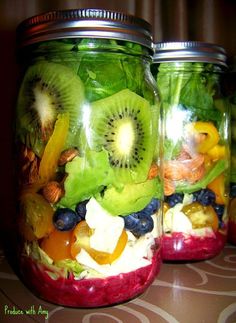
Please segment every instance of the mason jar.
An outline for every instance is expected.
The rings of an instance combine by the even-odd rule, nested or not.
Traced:
[[[207,259],[218,255],[225,245],[227,233],[227,210],[229,190],[229,123],[228,108],[225,97],[222,93],[222,77],[226,68],[226,54],[223,48],[214,44],[189,41],[187,42],[178,42],[156,43],[152,71],[156,79],[163,106],[164,132],[163,165],[164,187],[164,204],[163,227],[164,233],[163,240],[162,253],[164,261],[186,261]]]
[[[159,120],[160,108],[156,85],[150,71],[152,52],[152,37],[150,25],[142,19],[118,12],[99,9],[78,9],[49,12],[27,19],[17,27],[17,44],[19,61],[22,67],[22,77],[16,107],[16,138],[19,203],[17,218],[20,240],[18,261],[22,279],[35,294],[49,302],[74,307],[97,307],[118,304],[140,295],[154,280],[161,264],[160,256],[162,188],[159,147],[161,140]]]
[[[228,236],[228,241],[233,244],[236,244],[236,57],[228,58],[229,64],[229,68],[225,76],[224,87],[225,93],[227,97],[230,109],[230,113],[231,119],[230,118],[231,142],[231,157],[230,180],[230,192],[229,196],[230,196],[228,212],[229,213]]]

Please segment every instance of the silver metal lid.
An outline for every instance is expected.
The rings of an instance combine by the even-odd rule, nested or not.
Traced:
[[[24,20],[17,28],[17,42],[19,47],[23,47],[34,43],[49,40],[64,38],[99,38],[123,40],[138,43],[153,50],[152,41],[151,25],[146,21],[140,18],[119,12],[101,9],[92,9],[57,10],[44,13]]]
[[[154,44],[154,55],[153,59],[154,63],[167,62],[181,61],[198,62],[203,62],[217,64],[227,67],[226,60],[227,58],[225,49],[220,46],[215,44],[195,41],[186,41],[184,42],[162,42]]]

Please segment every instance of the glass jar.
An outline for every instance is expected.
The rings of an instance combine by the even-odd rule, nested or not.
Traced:
[[[228,213],[229,213],[228,237],[228,241],[233,244],[236,244],[236,57],[234,57],[232,63],[229,57],[229,69],[226,74],[225,77],[224,87],[226,95],[228,99],[230,109],[231,121],[230,119],[231,129],[231,157],[230,180],[230,197]]]
[[[164,204],[163,227],[164,232],[162,249],[164,261],[182,261],[201,260],[213,257],[221,251],[225,244],[227,231],[227,215],[229,171],[228,108],[221,90],[221,78],[226,66],[226,57],[224,49],[213,44],[189,41],[189,42],[156,43],[155,48],[154,63],[152,69],[157,81],[157,86],[159,90],[163,105],[164,131],[164,159],[163,163],[164,185]]]
[[[18,159],[19,203],[18,223],[20,236],[19,262],[22,279],[39,297],[54,303],[76,307],[96,307],[112,305],[126,301],[139,295],[152,283],[160,267],[161,210],[162,190],[159,166],[160,162],[159,147],[160,142],[159,123],[160,106],[155,82],[150,71],[152,52],[152,38],[149,24],[144,20],[118,12],[96,9],[79,9],[51,12],[27,19],[19,25],[17,32],[19,58],[24,70],[16,107],[16,143]]]

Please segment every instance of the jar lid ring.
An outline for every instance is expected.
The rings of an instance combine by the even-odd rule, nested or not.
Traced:
[[[221,46],[217,44],[204,42],[194,41],[185,41],[183,42],[161,42],[154,44],[154,54],[153,59],[154,63],[183,61],[186,62],[203,62],[217,64],[222,66],[227,67],[226,62],[227,58],[225,49]]]
[[[153,50],[152,34],[151,26],[146,20],[132,15],[110,10],[86,8],[86,9],[55,10],[43,13],[29,18],[20,23],[17,28],[17,39],[18,47],[24,47],[42,41],[66,38],[95,38],[114,39],[134,42],[149,48],[151,50]]]

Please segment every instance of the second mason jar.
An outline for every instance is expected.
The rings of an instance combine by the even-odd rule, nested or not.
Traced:
[[[161,97],[163,106],[164,132],[164,160],[163,164],[165,201],[164,206],[164,232],[162,254],[164,260],[169,261],[203,260],[217,255],[223,248],[226,240],[227,228],[228,180],[229,173],[228,108],[221,90],[221,77],[226,67],[226,54],[222,47],[206,43],[188,41],[190,42],[181,42],[159,43],[155,45],[153,71]]]
[[[141,19],[118,12],[96,9],[80,9],[50,12],[28,19],[20,24],[17,31],[19,59],[24,69],[17,102],[16,121],[16,145],[18,156],[19,211],[17,215],[20,237],[18,260],[21,276],[28,287],[45,300],[62,305],[78,307],[96,307],[112,305],[129,300],[140,294],[151,284],[160,268],[161,208],[161,194],[162,190],[159,167],[159,104],[156,86],[150,71],[152,40],[150,25]]]
[[[231,132],[230,130],[231,136],[231,156],[230,179],[230,196],[228,212],[229,216],[228,235],[228,241],[231,243],[236,245],[236,57],[228,58],[229,64],[229,68],[226,74],[225,73],[224,90],[227,97],[230,109],[231,123],[230,121],[231,128],[230,126]]]

